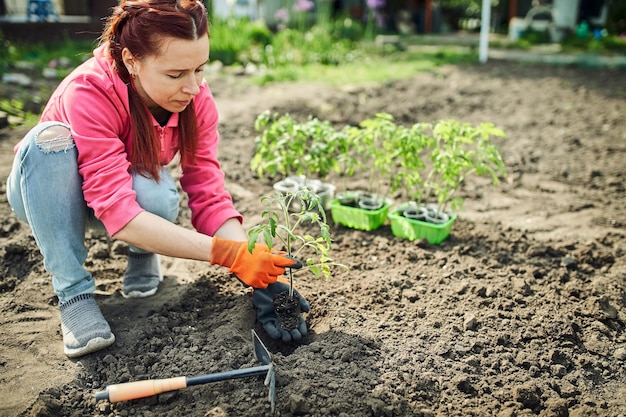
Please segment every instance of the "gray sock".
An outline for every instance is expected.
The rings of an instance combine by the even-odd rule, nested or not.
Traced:
[[[109,346],[115,341],[115,337],[111,332],[110,326],[103,316],[92,294],[81,294],[65,302],[59,304],[65,353],[68,357],[73,358],[81,356],[102,349]]]
[[[140,298],[149,296],[155,294],[158,288],[159,284],[163,279],[160,262],[160,256],[152,253],[138,253],[129,251],[128,258],[128,264],[124,275],[122,295],[126,298]]]

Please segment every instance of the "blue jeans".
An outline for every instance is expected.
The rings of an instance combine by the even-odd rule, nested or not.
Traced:
[[[78,172],[77,149],[66,125],[58,122],[43,122],[27,133],[15,157],[7,183],[7,196],[10,204],[17,216],[28,223],[44,260],[44,267],[52,276],[53,288],[61,303],[78,295],[92,292],[96,289],[93,277],[83,266],[88,253],[85,243],[85,232],[87,228],[105,228],[85,202],[82,190],[82,178]],[[161,168],[159,182],[133,173],[133,188],[137,194],[137,201],[143,209],[173,222],[178,216],[179,196],[175,182],[166,168]],[[131,251],[142,251],[138,248],[130,247]]]

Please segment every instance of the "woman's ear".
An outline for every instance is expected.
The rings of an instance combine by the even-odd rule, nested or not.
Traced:
[[[122,53],[122,60],[129,74],[134,77],[136,73],[136,61],[133,55],[128,48],[123,48]]]

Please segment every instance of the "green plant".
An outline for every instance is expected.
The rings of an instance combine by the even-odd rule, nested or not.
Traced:
[[[288,66],[298,66],[316,64],[335,66],[352,61],[359,56],[357,44],[350,40],[333,36],[333,32],[319,26],[315,26],[305,32],[292,29],[284,29],[277,33],[272,40],[272,44],[265,48],[262,62],[270,69],[274,70]]]
[[[332,240],[324,209],[318,196],[306,187],[297,191],[284,194],[275,191],[271,195],[262,197],[266,207],[262,212],[262,217],[266,221],[249,229],[248,236],[248,248],[251,252],[260,238],[270,249],[275,248],[284,251],[291,257],[301,260],[303,265],[297,272],[309,271],[316,277],[330,278],[332,267],[338,266],[348,270],[345,265],[335,262],[331,257],[331,246]],[[294,213],[289,210],[295,198],[303,203],[299,211]],[[287,269],[290,285],[290,296],[293,296],[293,269]]]
[[[365,31],[365,35],[366,39],[372,40],[378,32],[383,30],[384,22],[383,17],[386,0],[366,0],[367,12],[366,17],[367,21]]]
[[[605,49],[609,51],[619,53],[626,54],[626,38],[616,36],[612,36],[608,35],[602,39],[602,43]]]
[[[396,124],[393,117],[386,113],[378,113],[374,118],[363,120],[358,127],[353,128],[350,132],[356,151],[356,159],[359,165],[359,169],[364,169],[367,173],[368,183],[367,192],[378,196],[384,199],[387,195],[396,191],[400,186],[403,173],[398,163],[404,160],[409,160],[402,155],[409,146],[403,147],[398,145],[408,140],[409,131],[406,127]]]
[[[337,171],[343,179],[344,185],[344,189],[348,189],[347,180],[354,175],[359,165],[359,161],[356,156],[354,150],[356,146],[356,136],[350,132],[354,131],[352,126],[346,126],[338,131],[336,133],[333,140],[334,144],[335,156],[338,169]]]
[[[432,148],[434,142],[433,138],[425,133],[423,124],[418,123],[404,130],[404,134],[399,137],[396,145],[398,149],[397,169],[394,178],[394,190],[401,189],[408,198],[416,200],[421,200],[425,191],[424,184],[423,172],[426,168],[426,162],[428,149]]]
[[[315,176],[321,179],[326,178],[332,171],[339,172],[340,167],[336,155],[338,147],[345,146],[342,142],[345,138],[339,134],[328,121],[322,121],[314,117],[310,117],[304,122],[299,122],[293,119],[289,114],[282,115],[274,114],[266,111],[257,116],[255,123],[255,129],[262,133],[256,139],[256,150],[251,162],[251,169],[261,178],[267,175],[271,178],[280,175],[286,177],[290,175],[304,176],[308,178]]]
[[[210,27],[211,45],[210,56],[212,60],[220,60],[224,65],[245,64],[250,62],[261,63],[264,48],[272,42],[272,34],[266,26],[243,18],[228,17],[224,19],[215,18]]]
[[[455,120],[440,120],[436,124],[423,123],[414,125],[415,136],[419,135],[424,146],[422,153],[425,158],[425,162],[421,170],[408,175],[408,182],[413,186],[409,192],[411,197],[416,198],[419,203],[436,200],[437,206],[437,212],[445,212],[449,207],[454,211],[462,209],[463,198],[457,195],[459,188],[470,175],[487,176],[491,177],[494,187],[499,183],[499,176],[506,176],[505,165],[498,148],[491,140],[492,137],[506,138],[505,133],[491,123],[481,123],[476,126]],[[403,153],[407,158],[411,153],[407,150]]]

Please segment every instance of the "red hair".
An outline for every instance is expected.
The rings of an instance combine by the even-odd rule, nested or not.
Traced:
[[[152,125],[150,112],[139,96],[132,83],[131,77],[122,59],[122,51],[125,47],[138,59],[159,54],[164,37],[172,37],[188,40],[195,40],[208,35],[208,27],[207,12],[202,2],[194,0],[155,0],[133,1],[121,0],[119,5],[114,8],[100,39],[101,44],[108,44],[109,53],[114,58],[116,71],[122,80],[129,85],[129,101],[132,124],[132,143],[129,158],[134,170],[142,174],[158,180],[160,167],[159,158],[160,144]],[[179,149],[182,161],[192,160],[197,149],[198,133],[195,109],[192,101],[179,115]]]

